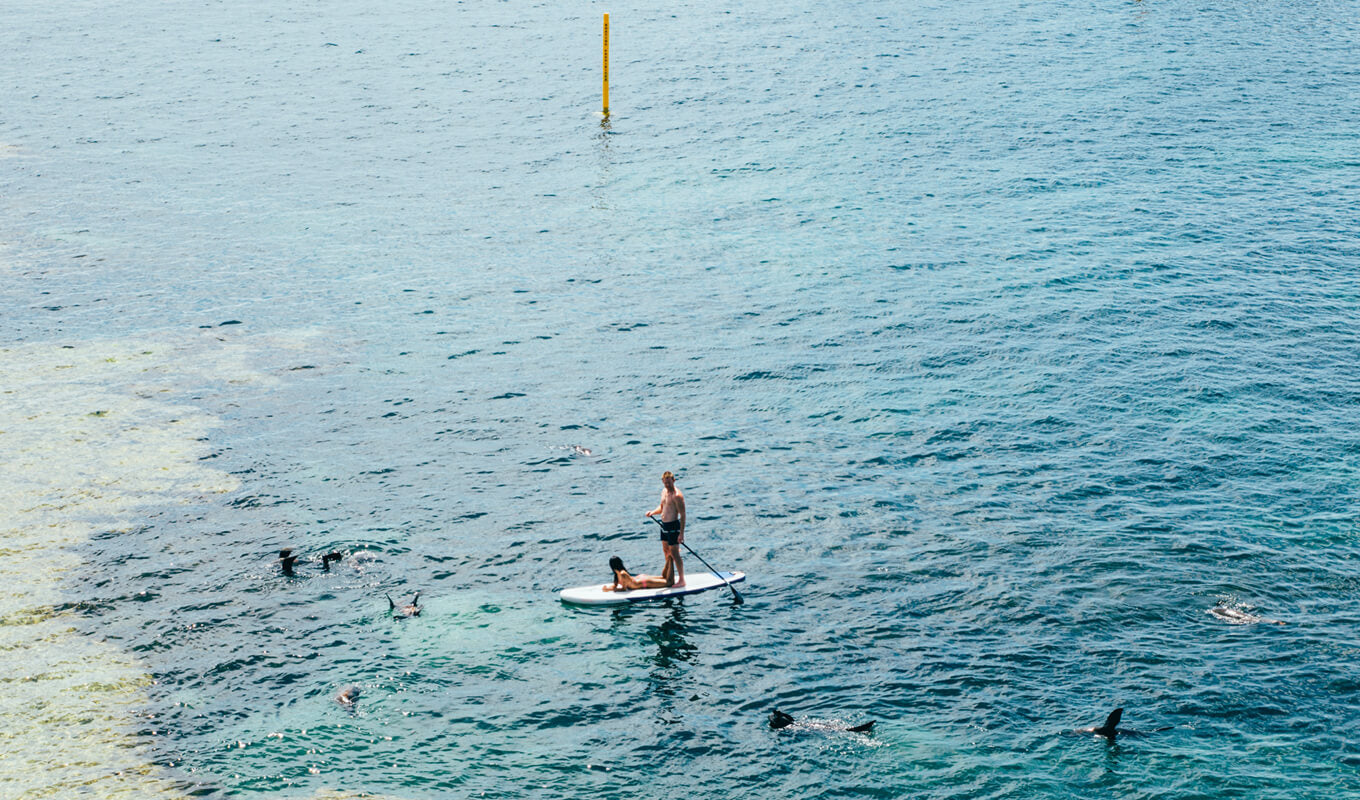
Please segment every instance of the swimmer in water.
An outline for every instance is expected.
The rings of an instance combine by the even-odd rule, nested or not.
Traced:
[[[838,722],[826,722],[811,720],[797,721],[790,715],[776,709],[772,712],[769,722],[770,727],[777,730],[792,727],[796,729],[829,732],[841,731],[845,732],[870,733],[875,725],[874,721],[855,726],[851,726]]]
[[[341,689],[334,700],[341,705],[347,707],[352,707],[358,700],[361,695],[361,691],[359,687],[354,685],[349,685]]]
[[[664,577],[641,574],[634,576],[627,571],[620,557],[615,556],[610,559],[609,564],[614,576],[614,584],[602,586],[602,590],[607,592],[618,591],[630,591],[640,589],[666,588],[670,585]]]
[[[279,557],[278,561],[283,575],[289,577],[295,577],[295,569],[300,557],[293,554],[292,548],[285,548],[279,551]],[[344,555],[337,550],[323,555],[321,561],[321,567],[324,572],[329,572],[331,563],[340,561]]]
[[[1118,727],[1122,719],[1123,708],[1120,707],[1111,712],[1103,725],[1095,727],[1087,727],[1074,730],[1075,734],[1091,734],[1104,738],[1112,744],[1119,737],[1135,737],[1172,730],[1172,726],[1161,727],[1148,731],[1143,731]]]
[[[1216,602],[1215,606],[1207,610],[1209,614],[1228,623],[1241,625],[1262,623],[1266,624],[1285,625],[1284,621],[1259,616],[1248,611],[1243,607],[1224,599],[1220,599]]]

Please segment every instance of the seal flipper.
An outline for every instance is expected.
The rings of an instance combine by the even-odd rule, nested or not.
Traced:
[[[872,731],[875,721],[870,721],[870,722],[860,725],[847,728],[848,732],[867,733],[873,732]]]
[[[1117,727],[1122,717],[1123,708],[1121,707],[1111,712],[1103,726],[1092,729],[1094,734],[1113,740],[1117,734]]]

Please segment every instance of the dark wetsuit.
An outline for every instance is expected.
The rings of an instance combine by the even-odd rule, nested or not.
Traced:
[[[681,530],[681,522],[678,518],[669,522],[661,521],[661,540],[668,545],[675,545],[678,543]]]

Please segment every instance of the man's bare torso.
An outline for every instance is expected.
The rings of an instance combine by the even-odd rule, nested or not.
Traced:
[[[677,488],[673,491],[664,491],[660,502],[661,512],[661,522],[671,523],[679,518],[679,509],[683,501],[683,495]]]

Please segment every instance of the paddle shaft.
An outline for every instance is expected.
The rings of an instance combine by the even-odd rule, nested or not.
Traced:
[[[732,593],[737,603],[744,603],[744,600],[731,583],[719,572],[710,565],[696,552],[681,540],[680,544],[692,555],[699,560],[717,577],[726,585]],[[653,517],[648,517],[661,526],[661,521]]]

